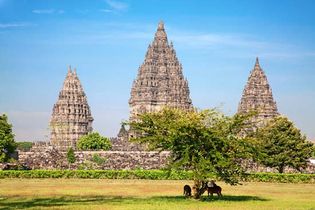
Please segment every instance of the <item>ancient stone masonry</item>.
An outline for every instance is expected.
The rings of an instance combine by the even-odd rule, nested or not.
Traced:
[[[96,164],[93,164],[93,169],[113,169],[117,170],[126,169],[162,169],[167,166],[171,153],[166,151],[162,152],[153,151],[149,152],[145,151],[75,151],[75,163],[71,165],[70,169],[80,169],[83,164],[93,162],[93,156],[96,155],[107,160],[100,165]],[[19,151],[19,163],[23,165],[25,168],[34,169],[69,169],[69,164],[66,156],[66,151],[60,151],[51,146],[41,150],[26,152]],[[276,170],[272,168],[264,167],[263,166],[251,161],[245,161],[243,165],[247,172],[276,172]],[[309,163],[307,168],[302,173],[315,173],[315,165],[310,163]],[[291,168],[286,168],[285,172],[296,173],[299,172]],[[6,164],[0,164],[0,170],[5,169]]]
[[[130,142],[129,139],[129,133],[126,129],[124,125],[122,125],[120,130],[116,138],[111,138],[112,147],[111,150],[114,151],[142,151],[144,150],[143,146],[139,145],[140,144]]]
[[[76,151],[75,156],[76,162],[71,165],[71,169],[79,169],[82,164],[92,161],[94,155],[97,155],[101,157],[107,160],[101,165],[95,166],[92,168],[99,169],[135,169],[139,168],[148,169],[156,169],[165,168],[170,154],[169,152],[160,152],[128,151]],[[69,164],[66,155],[66,151],[61,151],[56,149],[52,147],[48,147],[43,150],[39,151],[21,152],[19,154],[19,162],[24,165],[31,169],[69,169]]]
[[[253,120],[255,127],[259,127],[265,124],[266,121],[278,115],[277,105],[273,98],[272,91],[268,83],[267,78],[264,72],[260,67],[258,58],[256,58],[256,62],[254,68],[251,72],[246,85],[240,102],[238,108],[238,113],[246,113],[252,110],[258,111],[258,115]]]
[[[148,47],[144,62],[139,68],[137,77],[133,84],[131,92],[131,96],[129,103],[131,109],[130,114],[130,120],[135,119],[138,113],[157,111],[166,106],[177,108],[185,109],[187,110],[192,108],[192,102],[190,98],[190,94],[188,85],[188,81],[184,77],[182,71],[182,66],[177,57],[172,43],[168,43],[167,35],[165,31],[163,22],[160,22],[153,41]]]
[[[93,120],[88,102],[79,79],[76,73],[76,70],[72,71],[70,66],[68,72],[68,73],[64,82],[63,87],[59,94],[56,104],[54,104],[53,111],[50,122],[51,136],[50,143],[55,147],[62,150],[66,150],[67,148],[71,147],[75,148],[77,141],[81,136],[86,134],[92,131],[92,124]]]

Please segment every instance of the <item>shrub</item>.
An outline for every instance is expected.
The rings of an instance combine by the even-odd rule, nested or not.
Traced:
[[[289,174],[271,173],[252,173],[254,174],[250,174],[246,177],[246,181],[265,182],[270,182],[289,183],[314,183],[315,181],[315,174]]]
[[[0,178],[78,178],[101,179],[140,179],[163,180],[193,180],[193,173],[189,171],[182,171],[152,170],[146,170],[138,169],[136,170],[27,170],[29,171],[22,170],[18,171],[14,170],[4,171],[0,171]],[[251,174],[249,173],[243,181],[262,182],[269,182],[292,183],[315,183],[315,174],[288,174],[266,173],[255,173]],[[209,179],[217,178],[213,175],[208,177]]]
[[[33,142],[23,141],[25,142],[16,142],[17,144],[17,149],[21,151],[27,152],[28,150],[29,152],[33,144]]]
[[[67,152],[67,160],[69,164],[70,167],[70,163],[71,164],[75,163],[76,160],[73,148],[71,147],[70,147]]]
[[[81,137],[80,138],[77,145],[78,149],[83,150],[109,150],[111,147],[111,143],[109,139],[105,137],[102,137],[99,133],[95,132],[88,134]]]
[[[92,161],[98,165],[100,165],[104,164],[107,160],[106,158],[100,157],[100,155],[98,154],[94,154],[92,158]]]

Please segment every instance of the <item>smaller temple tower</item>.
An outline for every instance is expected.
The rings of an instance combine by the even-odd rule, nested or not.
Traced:
[[[263,70],[260,66],[258,58],[256,58],[256,62],[254,68],[251,72],[246,85],[243,92],[241,100],[238,107],[238,113],[244,113],[248,112],[252,110],[259,112],[258,113],[257,117],[253,120],[256,127],[259,127],[265,124],[266,120],[268,120],[278,115],[278,112],[276,102],[274,101],[272,91],[265,74]]]
[[[79,79],[76,73],[76,68],[72,72],[71,67],[69,67],[67,75],[63,84],[63,87],[59,94],[58,100],[54,105],[50,123],[51,135],[50,140],[51,144],[61,150],[65,150],[71,147],[76,148],[76,144],[78,140],[81,136],[85,135],[92,131],[92,124],[93,120],[88,102]]]

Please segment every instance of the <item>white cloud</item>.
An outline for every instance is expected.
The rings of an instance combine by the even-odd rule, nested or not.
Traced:
[[[118,11],[123,11],[127,9],[128,9],[128,4],[127,4],[123,2],[111,0],[106,0],[106,2],[111,9]]]
[[[35,9],[31,11],[33,12],[31,13],[38,14],[55,14],[53,13],[62,14],[66,12],[63,10],[47,9]]]
[[[91,11],[87,9],[80,9],[75,11],[78,13],[83,14],[87,14]]]
[[[98,11],[108,13],[112,13],[114,11],[110,9],[101,9]]]
[[[169,33],[169,38],[175,42],[176,46],[184,46],[185,48],[196,49],[210,50],[214,49],[222,49],[224,54],[229,54],[235,57],[250,57],[254,54],[258,55],[262,57],[273,59],[298,59],[308,57],[315,57],[315,52],[305,49],[300,49],[299,46],[292,44],[262,40],[252,35],[248,34],[216,33],[197,33],[185,31],[175,31],[175,33]]]
[[[55,12],[55,10],[53,9],[36,9],[31,11],[34,13],[37,14],[51,14]]]
[[[0,23],[0,29],[4,29],[15,28],[21,28],[29,26],[30,26],[34,25],[30,23]]]
[[[291,50],[287,51],[283,50],[284,51],[274,52],[270,52],[262,53],[262,56],[270,58],[280,58],[287,59],[300,58],[311,57],[315,57],[315,52],[303,51]]]
[[[108,8],[98,10],[101,12],[108,13],[117,13],[122,12],[127,10],[129,6],[127,5],[129,4],[120,1],[110,0],[105,0],[105,1],[107,4]]]
[[[255,39],[247,35],[239,35],[227,34],[209,33],[199,34],[189,33],[181,31],[182,32],[177,32],[177,33],[170,36],[171,39],[179,43],[198,48],[206,48],[212,46],[218,46],[216,45],[224,46],[245,47],[264,48],[269,46],[269,43],[255,40]]]
[[[16,23],[3,23],[5,24],[1,23],[0,24],[0,28],[9,28],[24,27],[25,25],[26,24]]]

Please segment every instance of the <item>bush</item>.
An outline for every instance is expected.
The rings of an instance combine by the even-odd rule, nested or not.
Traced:
[[[67,160],[69,164],[75,163],[76,160],[73,148],[71,147],[70,147],[67,152]]]
[[[100,166],[104,164],[107,160],[106,158],[102,157],[98,154],[94,154],[92,158],[92,161],[98,165]]]
[[[315,183],[315,174],[289,174],[271,173],[254,173],[248,175],[245,180],[247,181],[262,182],[270,182],[289,183]]]
[[[7,171],[0,171],[0,178],[78,178],[101,179],[140,179],[163,180],[193,180],[192,172],[188,171],[182,171],[152,170],[148,170],[138,169],[136,170],[41,170],[17,171],[13,170]],[[255,173],[251,174],[248,174],[243,181],[251,182],[269,182],[292,183],[315,183],[315,174],[288,174],[266,173]],[[209,179],[215,179],[215,176],[210,176]]]
[[[24,152],[30,151],[31,148],[33,144],[33,142],[29,142],[26,141],[22,142],[16,142],[17,144],[17,149]]]
[[[111,143],[109,139],[105,137],[102,137],[99,133],[95,132],[89,134],[81,137],[80,138],[77,145],[78,149],[83,150],[109,150],[111,147]]]

